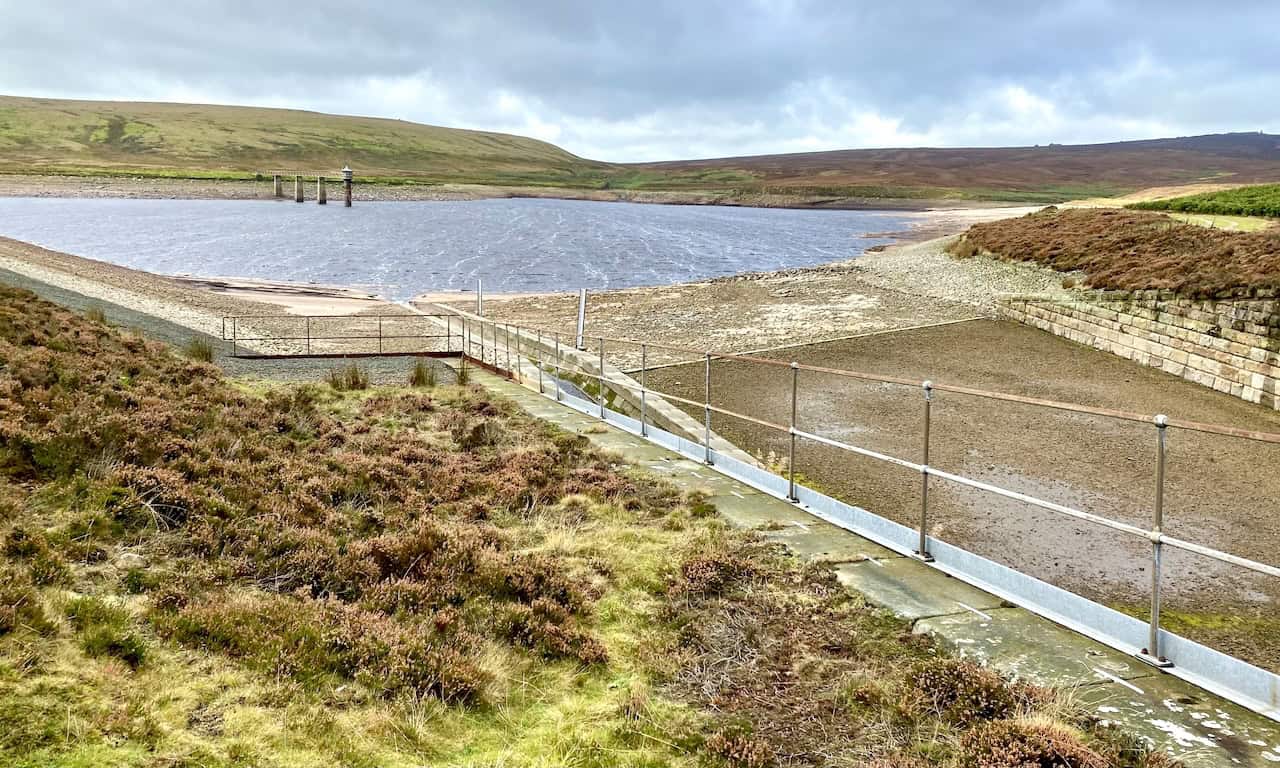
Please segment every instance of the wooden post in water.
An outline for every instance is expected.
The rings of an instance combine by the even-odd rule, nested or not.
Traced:
[[[302,175],[295,175],[295,200],[298,204],[304,202],[304,194],[303,179]]]
[[[327,203],[326,180],[324,176],[317,176],[317,201],[319,205],[326,205]]]
[[[279,198],[283,198],[283,189],[282,178],[280,174],[274,174],[274,197]]]
[[[349,167],[345,166],[342,170],[342,174],[344,189],[344,207],[352,207],[352,190],[353,172]]]

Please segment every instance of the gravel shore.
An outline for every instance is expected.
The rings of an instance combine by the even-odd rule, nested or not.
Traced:
[[[740,275],[695,283],[604,291],[588,295],[587,334],[727,352],[747,352],[994,315],[999,296],[1030,293],[1065,294],[1062,274],[1046,268],[979,257],[959,261],[944,251],[954,236],[891,248],[851,260],[817,267]],[[486,316],[499,322],[541,329],[569,340],[575,332],[577,299],[575,294],[550,294],[537,296],[486,296]],[[638,364],[639,349],[618,348],[609,353],[623,364]],[[473,300],[461,298],[443,304],[470,312]],[[664,362],[662,353],[655,352],[654,362]]]

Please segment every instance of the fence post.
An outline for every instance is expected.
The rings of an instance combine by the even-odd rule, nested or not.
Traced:
[[[711,391],[711,352],[706,352],[705,357],[704,400],[704,463],[708,465],[712,464],[710,444],[710,435],[711,413],[710,407]]]
[[[555,340],[555,379],[556,399],[558,402],[562,401],[561,380],[561,351],[559,335],[557,331],[554,336]]]
[[[382,355],[383,349],[383,319],[380,314],[378,317],[378,353]]]
[[[309,315],[306,319],[306,354],[311,355],[311,318]]]
[[[516,329],[516,378],[519,383],[523,381],[522,373],[520,370],[522,365],[521,358],[522,349],[521,328],[517,324]]]
[[[237,357],[237,352],[238,322],[238,318],[234,317],[232,319],[232,357]]]
[[[1158,667],[1169,667],[1173,664],[1160,653],[1160,637],[1161,583],[1162,555],[1163,499],[1166,463],[1166,442],[1167,416],[1158,413],[1153,419],[1157,432],[1157,450],[1155,480],[1155,493],[1151,532],[1152,554],[1151,611],[1149,630],[1148,646],[1142,650],[1144,660]]]
[[[510,332],[510,324],[504,324],[504,342],[506,361],[506,368],[509,375],[513,374],[511,363]]]
[[[577,319],[577,323],[576,340],[575,345],[578,350],[586,350],[584,335],[585,331],[586,296],[587,294],[586,288],[580,289]]]
[[[792,374],[790,425],[789,431],[790,437],[789,456],[788,465],[789,483],[788,500],[798,503],[798,497],[796,492],[795,471],[795,461],[797,438],[796,432],[797,426],[798,378],[799,366],[798,362],[793,361],[790,365]]]
[[[605,401],[605,362],[604,337],[599,337],[599,370],[600,374],[599,385],[600,389],[599,394],[599,415],[602,420],[606,419],[605,412],[606,408]]]
[[[641,396],[640,413],[640,432],[642,437],[647,436],[646,417],[647,371],[647,344],[641,343],[641,367],[640,392]]]
[[[451,319],[451,315],[446,315],[446,349],[444,350],[446,354],[451,353],[452,349]]]
[[[915,554],[920,559],[930,563],[934,559],[928,551],[927,537],[928,523],[929,460],[932,394],[933,385],[931,381],[926,380],[923,385],[925,399],[923,433],[922,466],[922,483],[921,506],[919,525],[919,540],[918,549]]]
[[[534,362],[537,369],[538,377],[538,389],[540,394],[545,394],[543,380],[543,368],[545,361],[544,351],[539,348],[535,348],[537,355],[537,360]]]
[[[476,279],[476,314],[482,318],[484,314],[484,302],[483,285],[481,277]]]

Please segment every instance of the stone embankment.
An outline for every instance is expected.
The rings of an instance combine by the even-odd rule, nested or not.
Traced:
[[[1273,296],[1228,300],[1194,300],[1159,291],[1099,292],[1066,298],[1035,295],[1010,297],[1000,302],[1001,315],[1089,346],[1098,348],[1248,401],[1280,410],[1280,301]]]

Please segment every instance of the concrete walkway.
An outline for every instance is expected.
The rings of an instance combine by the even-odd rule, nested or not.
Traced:
[[[956,654],[977,659],[1003,673],[1040,685],[1075,689],[1077,699],[1105,720],[1151,741],[1190,766],[1280,766],[1280,725],[1042,618],[861,537],[810,516],[786,501],[767,495],[698,463],[538,394],[524,386],[483,371],[476,371],[473,380],[519,404],[527,413],[589,438],[597,447],[617,454],[624,464],[657,475],[683,489],[703,491],[731,524],[758,531],[762,537],[784,544],[799,557],[830,564],[839,580],[869,600],[912,622],[915,632],[929,633]]]

